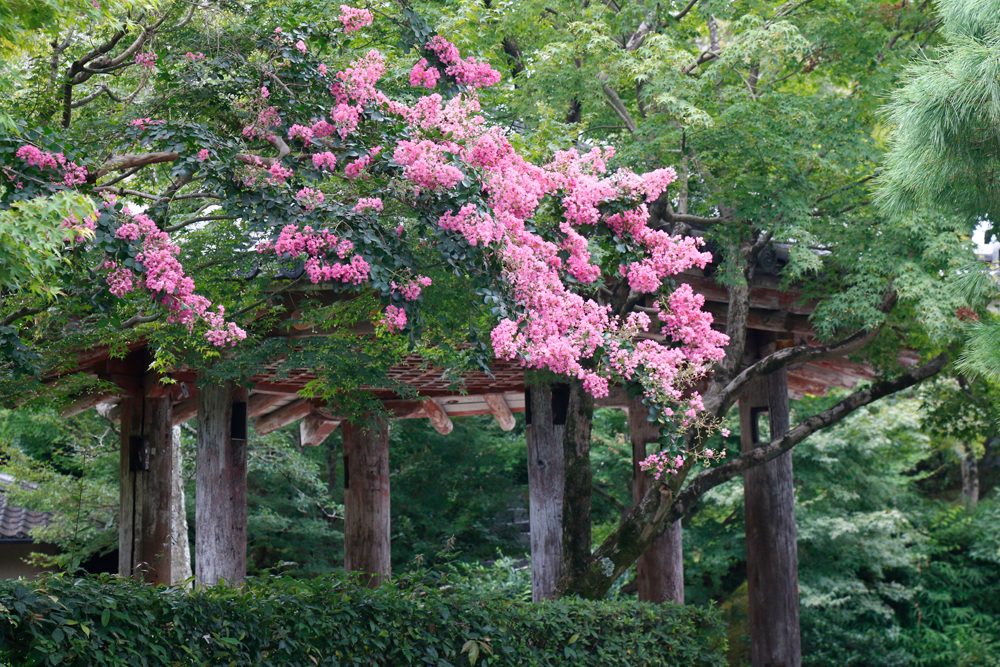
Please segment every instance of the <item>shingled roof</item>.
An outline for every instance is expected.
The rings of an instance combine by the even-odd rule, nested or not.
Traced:
[[[34,527],[48,525],[54,514],[50,512],[33,512],[8,502],[4,489],[15,482],[14,477],[0,472],[0,542],[25,541],[33,541],[30,532]]]

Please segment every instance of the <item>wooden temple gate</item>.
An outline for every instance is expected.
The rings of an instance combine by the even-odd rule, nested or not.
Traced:
[[[171,532],[172,426],[198,416],[197,443],[195,573],[199,585],[242,581],[246,571],[246,456],[250,427],[260,436],[297,422],[303,446],[319,446],[343,420],[320,401],[307,400],[298,393],[314,376],[309,369],[286,371],[278,378],[276,363],[251,379],[249,388],[226,385],[198,385],[195,371],[171,372],[172,385],[150,373],[146,349],[137,349],[120,361],[98,351],[87,354],[77,369],[118,385],[116,394],[80,396],[62,413],[67,416],[95,407],[121,424],[120,573],[159,583],[171,582]],[[551,391],[551,404],[526,396],[523,371],[516,363],[498,361],[490,372],[465,375],[460,392],[442,376],[441,369],[424,369],[417,358],[409,358],[390,372],[392,379],[408,384],[420,398],[409,399],[379,388],[368,388],[394,419],[427,418],[442,435],[452,431],[452,417],[491,414],[505,431],[515,427],[514,415],[532,404],[526,430],[529,459],[529,503],[534,599],[550,598],[561,567],[563,467],[562,427],[566,416],[565,392]],[[345,491],[345,568],[368,574],[373,585],[390,573],[389,421],[374,416],[359,424],[343,423]],[[858,381],[874,379],[871,367],[843,359],[795,366],[758,381],[739,402],[743,449],[760,445],[760,415],[768,415],[771,435],[788,429],[788,398],[823,394],[831,387],[853,388]],[[807,318],[815,306],[764,277],[751,291],[747,363],[775,347],[813,342],[814,333]],[[776,524],[771,530],[795,530],[790,453],[744,475],[749,526]],[[748,535],[749,577],[759,579],[750,600],[751,609],[794,603],[797,617],[797,591],[765,584],[797,571],[794,541],[778,543],[765,527],[763,535]],[[684,600],[679,522],[659,538],[638,562],[639,598],[653,601]],[[658,435],[645,420],[645,408],[619,390],[596,404],[628,410],[634,462],[633,493],[639,499],[651,480],[637,467]],[[706,297],[706,310],[714,314],[717,326],[724,327],[728,298],[725,290],[695,270],[679,277]]]

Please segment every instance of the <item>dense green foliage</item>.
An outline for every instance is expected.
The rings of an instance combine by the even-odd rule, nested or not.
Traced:
[[[468,665],[554,666],[558,665],[716,667],[724,665],[724,639],[717,612],[695,608],[627,602],[558,601],[537,605],[480,592],[470,593],[461,579],[405,577],[371,591],[339,576],[304,582],[282,578],[254,580],[241,591],[220,587],[191,593],[102,577],[76,579],[60,575],[27,585],[20,582],[0,582],[0,660],[25,667],[40,665],[83,667],[122,665],[164,666],[257,665],[264,667],[299,667],[353,665],[435,666]]]

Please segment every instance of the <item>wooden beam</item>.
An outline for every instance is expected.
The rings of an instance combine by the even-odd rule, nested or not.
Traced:
[[[118,397],[118,393],[113,392],[88,394],[75,399],[66,407],[61,411],[59,415],[61,419],[66,419],[70,418],[95,407],[99,404],[107,402]]]
[[[503,431],[510,431],[515,427],[516,421],[510,409],[502,395],[493,394],[489,395],[485,395],[484,399],[495,419]]]
[[[198,398],[183,401],[173,405],[173,424],[178,425],[182,424],[195,417],[198,413]]]
[[[439,434],[446,435],[452,432],[453,428],[453,423],[445,411],[435,398],[430,398],[421,402],[424,410],[435,429]]]
[[[341,421],[333,421],[311,415],[304,418],[300,424],[300,441],[303,447],[308,446],[318,446],[323,443],[326,439],[337,427]]]
[[[248,418],[255,418],[267,413],[286,398],[286,395],[278,394],[253,393],[249,398],[248,405]]]
[[[106,402],[98,404],[95,408],[96,412],[102,417],[106,419],[113,424],[117,425],[120,424],[121,412],[121,403],[116,403]]]
[[[255,430],[258,435],[264,435],[270,433],[309,415],[312,411],[313,407],[306,399],[298,399],[298,400],[258,419],[255,425]]]

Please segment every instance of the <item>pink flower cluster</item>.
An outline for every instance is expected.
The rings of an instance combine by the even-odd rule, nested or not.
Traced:
[[[167,321],[183,323],[192,331],[197,318],[203,321],[210,327],[206,336],[215,346],[234,345],[246,337],[246,332],[236,325],[224,321],[222,307],[214,314],[207,309],[212,305],[209,300],[194,293],[194,281],[184,274],[182,264],[176,259],[181,250],[146,214],[139,214],[130,217],[116,232],[116,239],[139,243],[140,249],[135,258],[144,268],[141,282],[129,268],[116,266],[114,262],[106,262],[104,268],[109,269],[108,282],[110,291],[120,298],[140,285],[159,298],[161,304],[167,307],[170,313]]]
[[[134,59],[134,62],[140,66],[146,68],[151,68],[155,67],[158,56],[155,52],[142,52],[137,54]]]
[[[385,314],[378,323],[385,326],[390,333],[394,333],[403,330],[407,323],[407,316],[404,309],[393,305],[386,306]]]
[[[429,140],[415,142],[400,140],[393,154],[394,161],[405,167],[404,176],[419,186],[431,190],[446,190],[453,187],[464,178],[463,172],[456,167],[448,163],[449,159],[445,154],[447,147]]]
[[[442,62],[448,65],[445,72],[454,77],[458,83],[475,88],[492,86],[499,82],[501,77],[500,73],[493,69],[488,62],[480,62],[471,56],[462,60],[456,46],[437,34],[427,43],[426,48],[436,53]]]
[[[468,177],[485,196],[485,205],[466,203],[438,217],[441,229],[460,235],[501,266],[514,313],[495,327],[491,336],[497,356],[520,359],[522,364],[578,378],[594,396],[607,395],[610,380],[640,382],[647,396],[671,415],[676,408],[685,424],[693,423],[702,407],[699,395],[690,393],[691,385],[722,353],[727,337],[711,328],[712,316],[702,311],[703,301],[683,285],[660,301],[657,320],[666,345],[645,336],[654,324],[648,314],[638,313],[620,319],[606,306],[575,291],[578,284],[595,284],[615,268],[603,266],[591,254],[591,236],[610,232],[627,250],[618,271],[638,293],[661,293],[665,278],[710,261],[697,240],[674,237],[648,227],[647,203],[659,197],[677,177],[672,168],[639,175],[623,168],[608,174],[612,149],[558,151],[551,162],[540,166],[523,159],[500,129],[487,127],[475,95],[457,95],[446,103],[440,95],[424,95],[411,107],[390,99],[375,86],[386,70],[383,57],[373,50],[334,77],[332,125],[294,126],[290,135],[308,141],[310,128],[314,138],[331,127],[343,137],[359,131],[366,106],[375,106],[407,124],[391,156],[415,191],[430,191],[442,196]],[[313,281],[336,279],[357,284],[368,278],[368,264],[356,254],[349,264],[324,264],[327,254],[336,250],[341,260],[352,252],[327,231],[286,227],[272,250],[309,256],[305,267]],[[425,46],[447,66],[444,72],[472,89],[497,83],[501,76],[486,63],[462,58],[456,46],[437,35]],[[558,200],[564,213],[546,237],[532,230],[546,217],[537,215],[545,200]],[[433,88],[441,74],[422,59],[410,70],[410,85]],[[389,331],[401,331],[407,324],[406,310],[390,305],[380,321]],[[377,147],[344,168],[346,177],[357,180],[382,148]],[[408,300],[417,299],[424,284],[418,279],[392,289]],[[337,161],[331,152],[313,155],[314,166],[333,169]],[[610,202],[629,202],[630,209],[610,216],[603,212]],[[361,198],[353,210],[378,209],[373,198]],[[662,472],[677,469],[675,460],[665,461]]]
[[[89,232],[95,231],[99,211],[94,211],[91,215],[80,221],[76,216],[64,218],[61,222],[61,227],[73,235],[64,237],[64,241],[74,242],[78,242],[90,236]]]
[[[429,89],[433,89],[437,84],[440,77],[440,72],[434,67],[428,67],[427,59],[423,58],[412,67],[409,80],[412,87],[418,87],[422,86]]]
[[[243,128],[242,132],[243,136],[250,138],[266,137],[271,133],[270,128],[280,125],[281,121],[277,107],[269,106],[262,109],[255,120],[249,125]],[[262,92],[262,98],[268,96]],[[265,86],[261,91],[267,91]]]
[[[210,151],[207,149],[201,149],[198,153],[198,157],[199,161],[204,161],[210,158]]]
[[[293,259],[303,255],[307,257],[304,268],[312,283],[335,280],[356,285],[362,283],[369,277],[370,265],[359,255],[353,255],[348,263],[339,262],[331,264],[326,261],[328,253],[335,252],[337,257],[342,260],[347,258],[353,251],[353,244],[346,239],[341,240],[327,230],[318,231],[309,226],[300,229],[294,225],[287,225],[282,230],[277,240],[273,245],[265,243],[258,247],[259,252],[271,250],[277,254],[287,254]]]
[[[419,276],[414,280],[402,286],[398,286],[395,281],[390,282],[390,286],[393,292],[399,293],[405,301],[413,301],[419,298],[423,288],[431,285],[432,281],[429,277],[423,276]]]
[[[366,155],[345,166],[345,174],[349,179],[354,180],[363,174],[363,173],[381,151],[381,146],[376,146]]]
[[[29,166],[33,166],[43,169],[53,169],[61,172],[63,184],[68,187],[72,187],[86,183],[87,175],[87,169],[67,159],[63,153],[52,153],[48,151],[43,152],[37,147],[30,145],[23,145],[17,151],[15,155],[26,162]]]
[[[650,471],[654,472],[654,478],[658,481],[664,474],[675,475],[684,464],[685,460],[683,456],[678,454],[671,456],[665,452],[661,452],[649,456],[640,463],[640,468],[645,471]]]
[[[295,45],[296,49],[300,51],[302,53],[306,53],[307,51],[307,47],[303,40],[299,40]]]
[[[193,52],[188,52],[184,55],[188,60],[193,62],[202,61],[205,59],[205,55],[201,52],[191,53]]]
[[[312,155],[312,161],[315,167],[320,169],[325,168],[333,171],[336,165],[336,155],[328,151]]]
[[[347,33],[359,30],[372,24],[373,20],[373,16],[371,12],[366,9],[360,8],[355,8],[345,5],[340,5],[341,14],[339,17],[344,29],[345,33]]]
[[[127,123],[141,131],[145,131],[148,127],[167,123],[165,120],[153,120],[150,118],[143,118],[130,121]]]
[[[323,204],[325,200],[325,194],[318,190],[306,187],[298,191],[296,198],[300,203],[305,211],[310,212],[314,210],[318,206]]]
[[[383,203],[381,198],[360,198],[353,209],[356,212],[361,212],[370,209],[378,211],[383,211]]]

